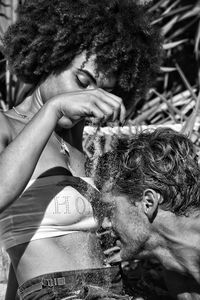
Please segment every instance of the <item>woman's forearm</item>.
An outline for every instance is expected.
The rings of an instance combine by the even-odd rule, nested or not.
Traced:
[[[20,133],[4,150],[0,155],[0,212],[4,209],[16,199],[21,193],[25,187],[29,180],[33,172],[41,154],[49,138],[53,131],[58,120],[58,118],[51,105],[52,104],[45,104],[41,109],[32,119],[25,127]]]
[[[122,99],[99,88],[84,90],[60,94],[48,100],[40,110],[26,126],[21,132],[5,149],[0,155],[0,211],[2,210],[19,196],[25,187],[31,176],[42,152],[59,119],[63,117],[62,122],[62,126],[65,128],[71,128],[79,121],[88,116],[95,118],[98,123],[103,119],[105,121],[112,119],[113,121],[117,120],[119,115],[121,122],[125,117],[125,108],[123,104]]]

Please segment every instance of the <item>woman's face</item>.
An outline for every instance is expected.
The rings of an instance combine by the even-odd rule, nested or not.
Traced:
[[[83,65],[86,60],[85,52],[76,57],[65,71],[58,75],[50,75],[46,80],[40,87],[41,96],[44,103],[53,97],[59,94],[64,93],[71,92],[79,90],[93,89],[97,87],[101,88],[111,93],[116,83],[116,77],[112,76],[108,78],[104,78],[103,74],[99,72],[99,76],[97,78],[95,71],[94,56],[91,56],[87,62]]]
[[[76,57],[65,71],[58,75],[50,75],[40,87],[40,91],[43,103],[44,103],[56,95],[69,92],[85,90],[97,88],[101,88],[111,93],[116,83],[116,79],[113,75],[108,78],[105,78],[102,73],[99,73],[98,78],[95,71],[94,55],[90,57],[86,63],[86,57],[84,52]],[[59,120],[57,125],[61,128],[65,128],[64,117]],[[81,129],[85,122],[75,121],[73,126],[79,123],[81,127]]]

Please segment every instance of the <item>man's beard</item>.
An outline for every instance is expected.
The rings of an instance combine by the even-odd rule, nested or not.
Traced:
[[[143,256],[143,254],[145,251],[145,240],[142,241],[141,238],[139,240],[135,240],[131,243],[130,244],[126,244],[122,242],[121,243],[120,251],[120,255],[123,261],[124,260],[130,260],[138,258]]]

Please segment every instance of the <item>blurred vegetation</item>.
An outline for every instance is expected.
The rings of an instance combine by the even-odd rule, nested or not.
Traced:
[[[16,92],[18,84],[16,78],[10,74],[7,68],[7,65],[3,55],[1,51],[0,53],[0,108],[4,110],[9,108],[13,106],[16,100]],[[16,10],[18,5],[22,3],[22,1],[18,0],[0,0],[0,42],[4,33],[10,24],[11,24],[15,21],[17,17]]]
[[[200,1],[188,0],[179,0],[175,1],[169,0],[161,0],[159,1],[154,1],[149,10],[155,14],[155,19],[154,24],[161,27],[164,40],[164,49],[163,64],[161,70],[154,88],[152,88],[148,96],[149,100],[146,105],[142,108],[138,118],[135,122],[144,122],[147,124],[185,122],[191,115],[194,107],[198,105],[199,75],[199,53],[200,31]]]
[[[160,27],[162,31],[164,47],[162,67],[154,86],[150,91],[148,95],[148,100],[140,110],[138,116],[133,123],[146,124],[172,124],[186,121],[191,114],[195,105],[198,105],[199,74],[199,53],[200,31],[200,1],[192,0],[179,0],[175,1],[169,0],[154,0],[150,5],[149,10],[154,16],[154,25]]]

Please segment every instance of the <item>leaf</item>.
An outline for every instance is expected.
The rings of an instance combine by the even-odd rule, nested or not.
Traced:
[[[179,45],[186,42],[187,41],[189,40],[187,39],[183,39],[185,40],[182,40],[174,42],[167,43],[163,45],[163,49],[166,50],[168,50],[178,46]]]
[[[163,15],[163,18],[169,17],[174,15],[178,15],[179,14],[180,16],[180,13],[186,10],[188,11],[189,10],[194,6],[192,5],[185,5],[187,6],[179,7],[178,8],[171,11],[166,14]]]
[[[0,60],[0,64],[3,63],[7,62],[6,61],[6,59],[4,58]]]
[[[154,5],[150,8],[149,7],[149,12],[151,12],[152,14],[152,12],[157,10],[161,5],[162,7],[163,2],[165,5],[163,6],[167,6],[169,2],[169,0],[165,1],[167,0],[161,0],[159,1]]]
[[[176,71],[176,68],[168,67],[161,67],[160,70],[166,73],[167,72],[171,72]]]
[[[190,27],[196,22],[198,21],[198,17],[195,18],[191,20],[192,21],[188,23],[183,27],[179,27],[179,29],[173,32],[169,37],[169,39],[173,39],[179,35],[184,34],[184,31],[185,33],[188,29]]]
[[[200,38],[200,20],[199,22],[198,27],[195,39],[195,47],[194,51],[195,51],[196,58],[197,60],[199,56],[199,52]]]
[[[181,77],[186,87],[190,92],[192,97],[193,97],[194,100],[197,100],[197,98],[193,90],[193,89],[190,84],[185,75],[178,64],[176,63],[175,65],[179,74]]]
[[[175,2],[170,5],[172,6],[166,7],[168,8],[164,11],[163,16],[168,14],[172,9],[173,8],[178,4],[180,3],[180,0],[179,0],[175,1]]]
[[[177,22],[177,21],[179,17],[180,16],[176,16],[172,19],[165,25],[164,26],[162,29],[162,34],[165,35],[170,31]]]
[[[151,22],[151,25],[154,25],[162,21],[163,20],[162,16],[161,18],[159,18]]]
[[[197,115],[199,114],[200,108],[200,92],[199,92],[196,103],[195,107],[191,115],[187,120],[184,125],[181,131],[182,133],[186,134],[190,137],[191,137],[193,129],[194,129],[194,127]]]
[[[151,114],[156,112],[156,111],[155,107],[153,107],[144,112],[140,113],[140,115],[139,115],[133,120],[133,124],[140,124],[148,119],[148,118]],[[131,119],[131,114],[128,119],[127,117],[127,121],[129,119]],[[159,107],[158,105],[157,109]]]
[[[151,90],[155,93],[156,96],[160,97],[160,98],[167,106],[169,110],[170,111],[179,115],[180,115],[181,118],[183,118],[183,116],[181,112],[182,111],[180,111],[167,100],[165,96],[161,94],[154,89]]]
[[[196,6],[191,10],[189,10],[184,14],[181,16],[180,20],[184,20],[188,18],[190,18],[196,16],[200,17],[200,5],[199,3],[198,5],[199,1]]]

